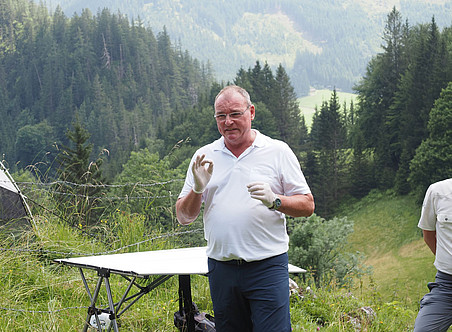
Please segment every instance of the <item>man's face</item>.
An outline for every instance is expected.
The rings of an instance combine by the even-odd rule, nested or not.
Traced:
[[[232,90],[230,91],[226,91],[221,95],[220,95],[215,103],[215,115],[226,115],[226,118],[222,119],[219,117],[216,118],[218,130],[225,140],[226,146],[236,146],[248,142],[250,138],[251,126],[251,121],[254,119],[255,113],[254,105],[248,106],[245,98],[238,92]],[[238,114],[243,112],[243,114]]]

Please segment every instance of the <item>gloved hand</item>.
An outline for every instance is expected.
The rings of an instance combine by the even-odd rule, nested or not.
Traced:
[[[269,208],[272,206],[277,196],[276,195],[271,189],[269,184],[264,182],[254,182],[247,185],[248,190],[252,198],[262,201],[263,204]]]
[[[194,185],[192,189],[195,193],[199,194],[203,193],[207,185],[211,178],[213,171],[213,161],[206,159],[204,153],[202,156],[198,155],[192,166],[192,170],[194,178]],[[204,165],[209,164],[207,168]]]

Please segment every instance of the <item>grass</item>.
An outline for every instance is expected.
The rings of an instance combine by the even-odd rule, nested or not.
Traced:
[[[308,96],[303,97],[299,99],[299,104],[301,109],[301,113],[304,115],[307,127],[310,128],[312,124],[312,118],[315,112],[315,107],[320,108],[320,107],[324,101],[329,101],[331,97],[332,91],[327,89],[320,90],[315,90]],[[351,99],[355,102],[356,98],[356,94],[348,93],[337,91],[337,94],[342,107],[343,103],[346,102],[348,107],[350,104]]]
[[[415,204],[415,199],[410,196],[397,196],[390,193],[373,193],[353,206],[353,208],[347,211],[347,216],[355,222],[355,230],[349,239],[351,250],[363,252],[366,256],[365,264],[372,267],[373,272],[370,277],[365,277],[361,281],[364,293],[375,292],[384,301],[399,301],[412,310],[417,311],[420,298],[428,291],[426,286],[429,281],[433,281],[436,271],[433,265],[434,257],[423,241],[420,231],[417,226],[421,207]]]
[[[424,244],[416,227],[420,209],[410,196],[400,197],[387,193],[374,192],[360,202],[350,203],[342,214],[355,221],[355,231],[350,238],[350,250],[358,250],[366,254],[366,264],[372,266],[374,272],[357,280],[353,286],[346,289],[334,283],[316,288],[310,281],[309,275],[305,280],[293,276],[300,287],[300,293],[291,297],[291,310],[293,331],[356,331],[359,323],[362,331],[410,331],[413,326],[419,299],[426,293],[426,283],[434,278],[433,257]],[[77,269],[53,263],[53,259],[66,257],[75,252],[89,254],[103,252],[141,241],[139,251],[164,249],[184,246],[178,237],[162,237],[157,240],[143,242],[144,218],[139,215],[117,211],[102,221],[95,231],[110,241],[102,241],[71,227],[49,214],[36,215],[36,228],[20,239],[4,238],[0,244],[0,263],[1,269],[0,302],[0,331],[70,331],[81,330],[86,317],[89,300]],[[122,331],[176,331],[173,322],[173,313],[178,310],[177,278],[172,278],[145,296],[119,318]],[[201,310],[213,314],[207,278],[193,275],[192,282],[193,299]],[[112,294],[120,294],[129,283],[119,276],[111,276]],[[84,273],[91,287],[96,283],[97,275],[93,271]],[[137,246],[130,246],[121,253],[139,250]],[[101,293],[101,303],[107,303],[105,294]],[[161,235],[157,232],[147,235],[156,238]],[[365,314],[365,308],[371,311],[372,315]]]

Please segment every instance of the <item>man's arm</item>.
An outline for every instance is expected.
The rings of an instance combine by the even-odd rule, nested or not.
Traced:
[[[299,195],[287,196],[277,195],[281,200],[281,207],[277,210],[283,213],[292,217],[307,217],[313,214],[315,207],[314,199],[312,194],[297,194]]]
[[[178,199],[176,203],[176,216],[179,223],[183,225],[187,225],[193,222],[198,216],[200,212],[202,202],[201,200],[202,194],[198,194],[191,190],[187,195]]]
[[[423,233],[424,241],[430,249],[435,256],[436,254],[436,231],[433,231],[423,230]]]
[[[205,159],[205,154],[198,155],[192,164],[192,169],[194,181],[194,185],[187,195],[178,199],[176,203],[176,216],[180,224],[187,225],[191,223],[196,219],[200,212],[202,201],[202,194],[211,178],[213,171],[213,161]]]
[[[262,182],[254,182],[247,185],[248,190],[252,198],[259,200],[266,206],[270,208],[273,204],[276,197],[278,197],[281,201],[281,205],[277,210],[292,217],[308,217],[314,212],[315,206],[312,194],[297,194],[289,196],[279,195],[275,194],[268,183]]]

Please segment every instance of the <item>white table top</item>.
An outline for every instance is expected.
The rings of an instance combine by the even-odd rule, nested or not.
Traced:
[[[73,266],[97,270],[102,269],[108,269],[112,273],[127,275],[144,277],[152,275],[178,275],[207,274],[208,270],[206,251],[206,247],[197,247],[193,248],[188,248],[140,252],[105,255],[58,259],[54,261]],[[296,266],[289,264],[289,273],[303,273],[307,271]]]

